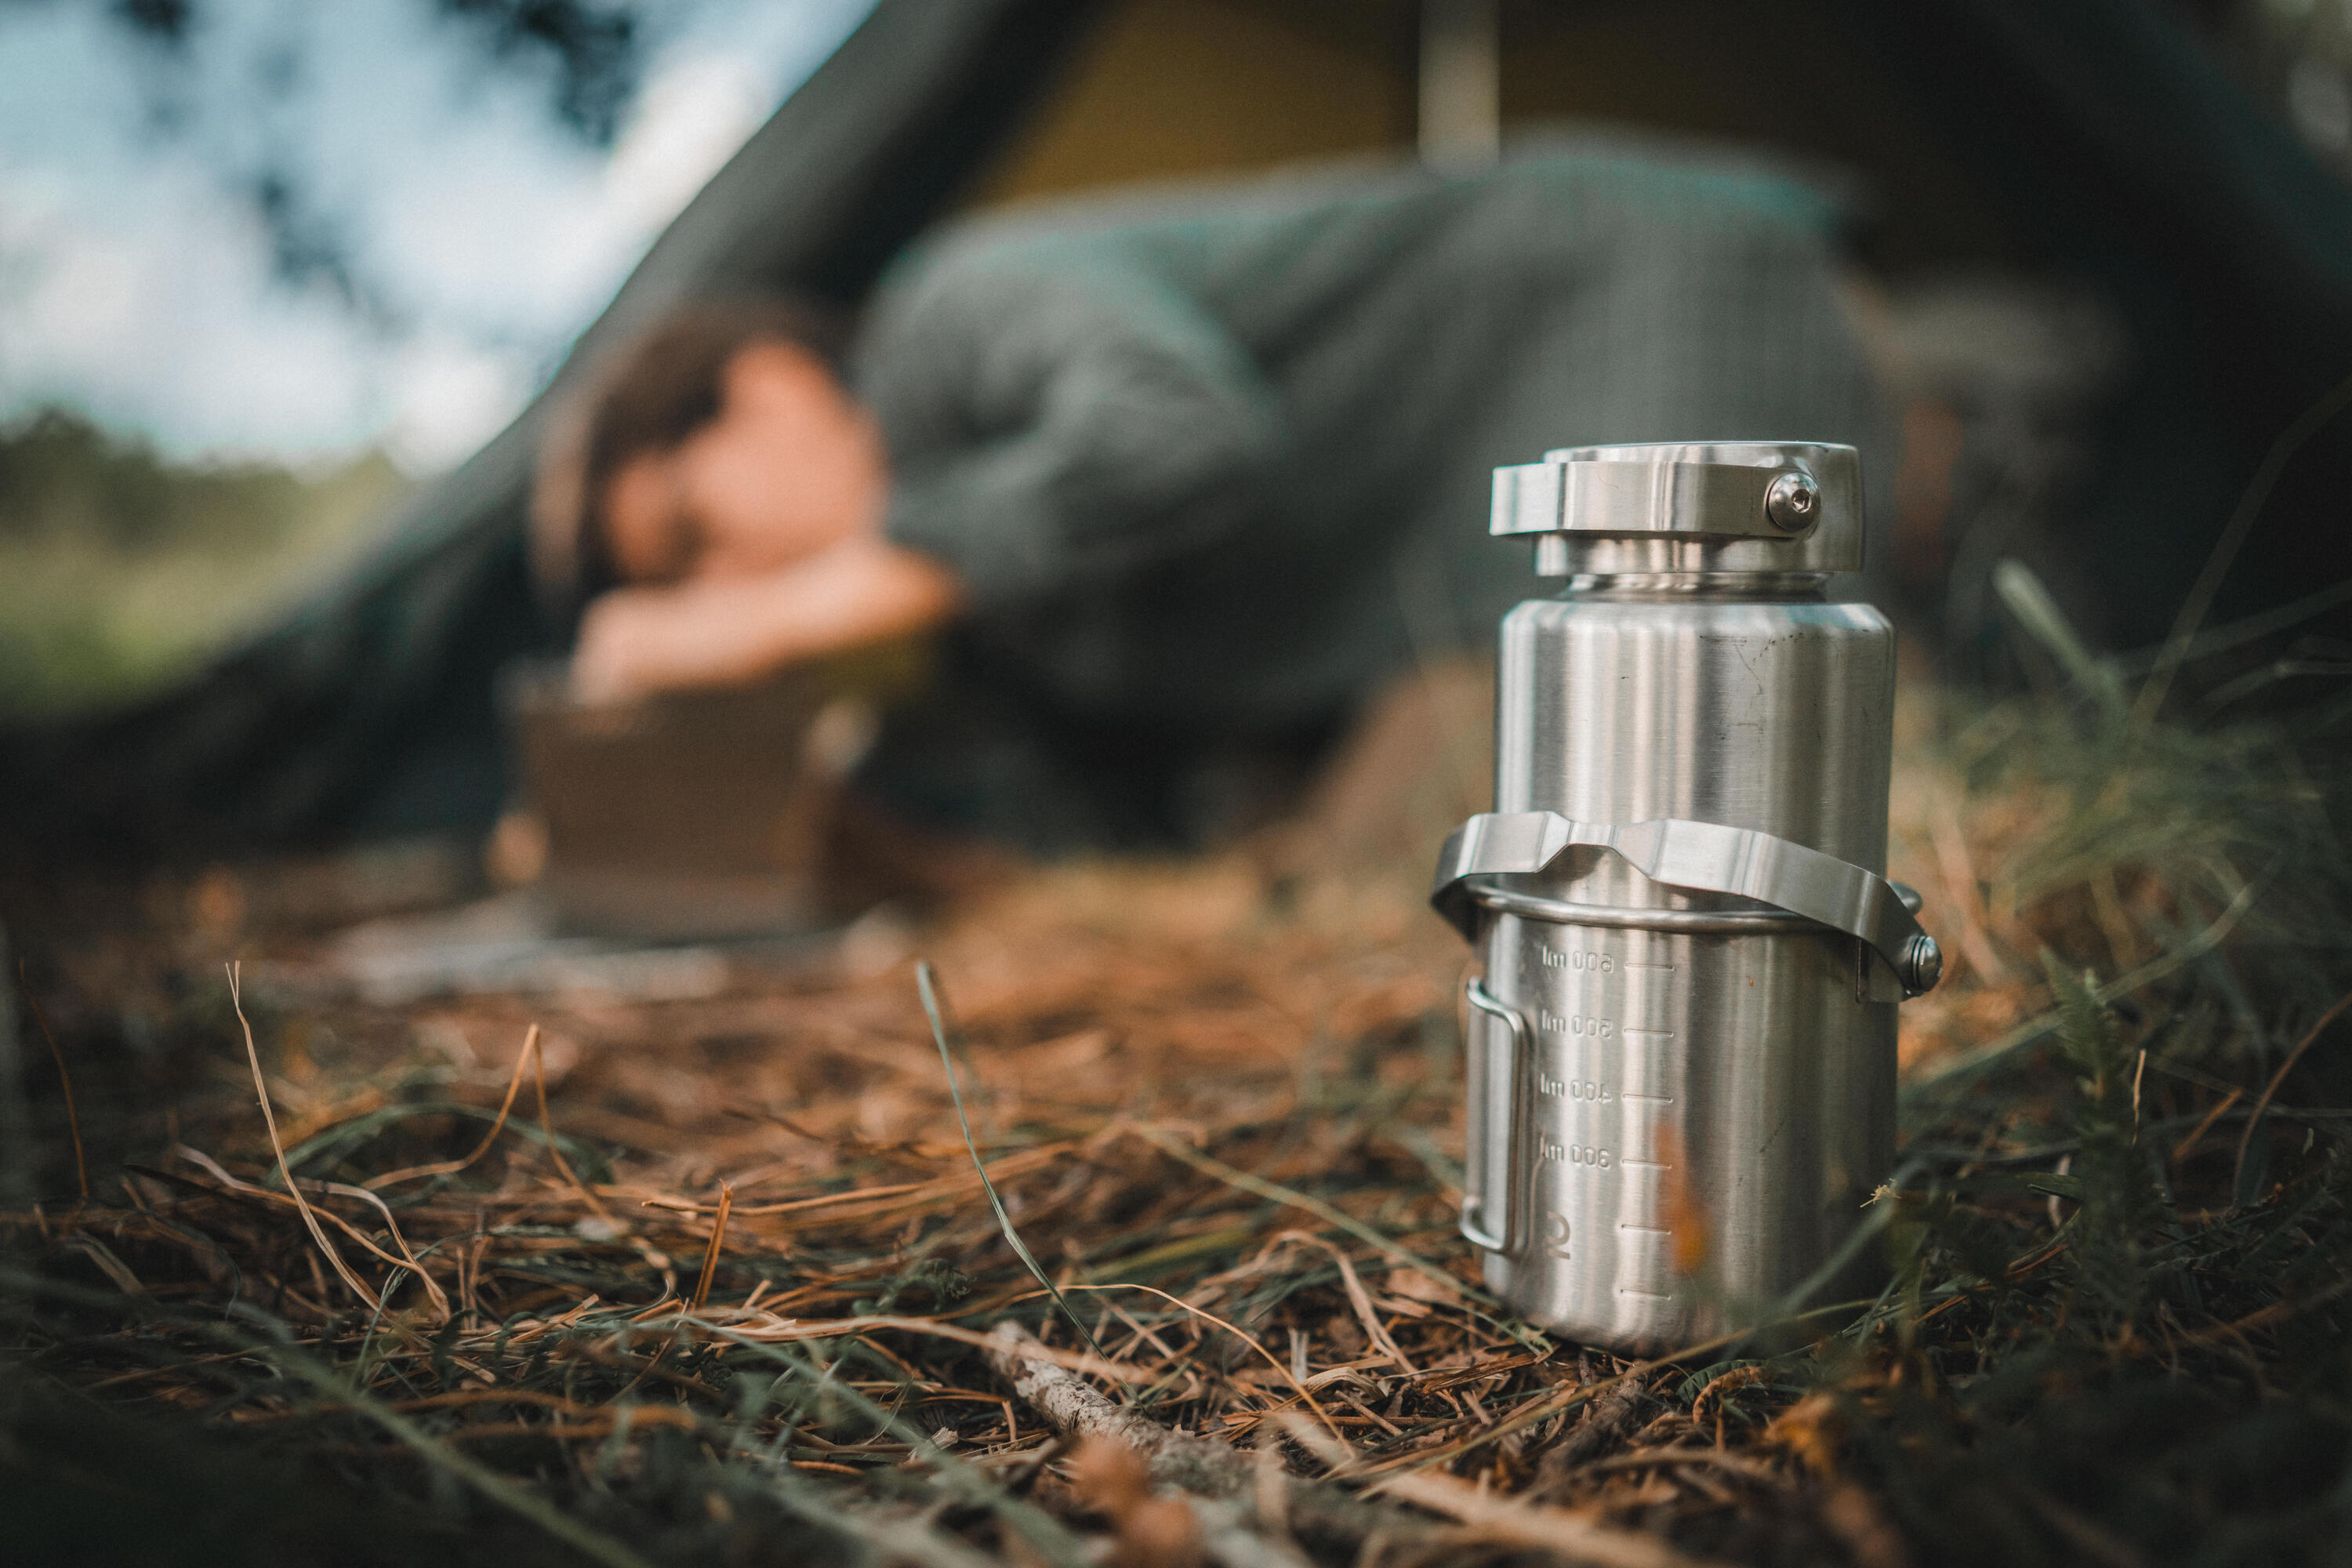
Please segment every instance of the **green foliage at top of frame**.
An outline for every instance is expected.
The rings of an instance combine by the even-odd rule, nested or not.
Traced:
[[[281,544],[314,527],[321,512],[336,516],[373,507],[401,487],[399,472],[380,453],[371,452],[341,465],[307,473],[264,462],[182,464],[165,458],[143,441],[114,436],[71,412],[47,407],[12,426],[0,427],[0,540],[10,543],[68,538],[121,550],[178,547],[232,552]]]
[[[264,463],[182,464],[164,458],[143,442],[112,436],[74,414],[50,409],[0,430],[0,718],[100,707],[134,699],[167,682],[352,557],[406,482],[387,458],[373,451],[333,468],[306,473]]]

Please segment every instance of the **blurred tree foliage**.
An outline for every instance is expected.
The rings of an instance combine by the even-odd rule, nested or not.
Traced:
[[[0,430],[0,717],[100,706],[134,698],[167,681],[350,559],[372,534],[365,525],[406,487],[404,478],[381,453],[370,452],[332,468],[304,473],[260,463],[184,465],[169,462],[142,442],[110,435],[73,414],[49,409]]]
[[[550,120],[591,146],[609,147],[638,92],[649,39],[689,7],[692,0],[654,5],[646,0],[410,0],[483,67],[530,80],[543,89]],[[283,282],[327,287],[362,317],[384,327],[397,327],[402,312],[392,296],[357,263],[332,200],[321,198],[318,171],[284,138],[264,138],[258,146],[236,154],[214,153],[225,194],[247,206],[269,236],[276,272]],[[206,43],[203,36],[214,0],[107,0],[105,15],[142,49],[148,128],[169,136],[184,134],[202,112],[188,88],[196,72],[242,81],[268,101],[284,100],[307,79],[305,45],[299,29],[272,31],[252,45]]]
[[[499,66],[541,72],[549,80],[551,109],[561,121],[597,145],[608,145],[638,84],[644,31],[642,0],[417,0],[436,16],[464,27],[470,40]],[[205,8],[202,0],[112,0],[109,15],[131,33],[167,52],[184,51]],[[288,75],[282,71],[258,77],[263,82]]]
[[[473,28],[477,38],[498,61],[530,61],[551,69],[551,105],[561,121],[598,145],[609,145],[638,86],[643,33],[637,5],[575,0],[433,0],[438,15]]]

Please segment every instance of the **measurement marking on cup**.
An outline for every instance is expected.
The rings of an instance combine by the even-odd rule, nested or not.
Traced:
[[[1636,1225],[1625,1222],[1619,1222],[1618,1229],[1669,1236],[1674,1233],[1667,1227]]]
[[[1632,1091],[1622,1091],[1620,1097],[1624,1100],[1649,1101],[1664,1104],[1675,1104],[1675,1097],[1664,1095]]]
[[[1672,1165],[1666,1163],[1629,1158],[1622,1158],[1618,1162],[1623,1165],[1664,1170],[1673,1169]]]
[[[1655,1291],[1636,1289],[1629,1288],[1620,1287],[1617,1293],[1621,1295],[1639,1296],[1657,1300],[1672,1300],[1671,1293]]]
[[[1537,1075],[1537,1092],[1548,1097],[1604,1104],[1620,1098],[1615,1089],[1607,1081],[1576,1079],[1564,1079],[1538,1069]]]

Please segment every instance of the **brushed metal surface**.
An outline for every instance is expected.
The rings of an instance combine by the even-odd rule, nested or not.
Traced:
[[[1541,574],[1660,573],[1822,574],[1859,570],[1863,563],[1864,531],[1859,457],[1853,447],[1824,443],[1717,442],[1565,448],[1548,453],[1542,462],[1498,468],[1494,475],[1489,531],[1496,536],[1537,538]],[[1789,500],[1791,483],[1801,486],[1809,515],[1800,521],[1772,499]]]
[[[1552,812],[1580,822],[1633,824],[1666,816],[1757,830],[1884,874],[1891,765],[1894,651],[1890,624],[1872,606],[1800,598],[1768,603],[1727,597],[1630,595],[1601,586],[1518,605],[1503,621],[1497,673],[1496,812]],[[1751,900],[1667,889],[1606,852],[1585,850],[1527,889],[1586,903],[1659,908],[1753,908]]]
[[[1484,1214],[1513,1218],[1485,1262],[1489,1285],[1531,1319],[1589,1342],[1639,1348],[1702,1337],[1747,1318],[1819,1270],[1862,1217],[1862,1204],[1893,1164],[1895,990],[1872,984],[1856,939],[1815,926],[1730,932],[1570,923],[1488,909],[1481,938],[1487,992],[1524,1021],[1524,1041],[1483,1012],[1471,1031],[1484,1141],[1469,1161]],[[1874,609],[1790,594],[1758,601],[1731,585],[1664,594],[1600,579],[1516,609],[1503,623],[1498,678],[1496,811],[1556,813],[1580,822],[1622,825],[1675,817],[1766,833],[1884,875],[1894,675],[1892,628]],[[1544,904],[1720,913],[1761,910],[1755,900],[1664,887],[1603,849],[1565,852],[1543,875],[1494,880]]]
[[[1511,1188],[1499,1200],[1509,1219],[1506,1246],[1485,1253],[1488,1286],[1529,1319],[1583,1341],[1635,1349],[1690,1342],[1758,1316],[1822,1267],[1862,1216],[1862,1205],[1893,1163],[1895,1005],[1856,997],[1853,940],[1827,933],[1728,935],[1554,924],[1496,917],[1486,945],[1488,991],[1526,1022],[1523,1049],[1488,1016],[1476,1013],[1488,1125],[1505,1129]],[[1484,1182],[1498,1165],[1485,1156],[1471,1162]],[[1473,1195],[1491,1215],[1499,1203],[1484,1189]]]

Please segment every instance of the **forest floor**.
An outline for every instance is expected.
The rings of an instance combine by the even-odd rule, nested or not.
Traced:
[[[2352,1546],[2352,1092],[2337,1018],[2352,970],[2352,878],[2330,814],[2340,794],[2276,731],[2176,731],[2096,709],[1916,703],[1904,714],[1892,874],[1920,888],[1948,977],[1904,1010],[1900,1169],[1863,1220],[1885,1289],[1864,1299],[1794,1300],[1752,1332],[1630,1360],[1540,1331],[1489,1296],[1460,1235],[1462,947],[1419,900],[1434,835],[1479,786],[1409,721],[1363,747],[1308,825],[1201,862],[997,869],[923,916],[870,916],[823,952],[668,986],[373,1001],[282,983],[328,951],[319,937],[255,925],[259,893],[209,880],[11,905],[23,975],[13,1202],[0,1218],[0,1555],[12,1562],[1205,1563],[1903,1563],[2342,1562]]]

